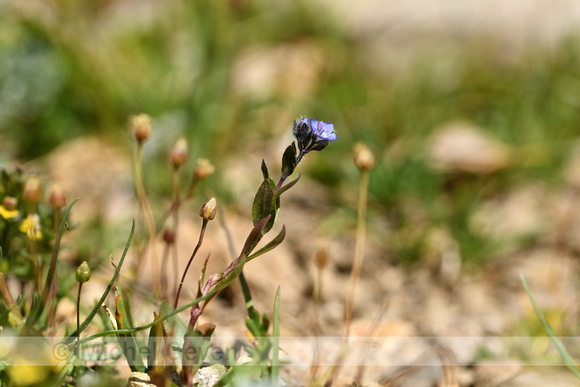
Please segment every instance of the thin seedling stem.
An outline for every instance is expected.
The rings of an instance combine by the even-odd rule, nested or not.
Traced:
[[[190,266],[202,243],[206,227],[209,221],[203,218],[203,222],[198,242],[195,247],[193,252],[183,273],[177,292],[174,303],[174,309],[176,309],[178,304],[181,291],[185,278]]]
[[[151,207],[145,192],[141,173],[142,165],[141,159],[143,144],[139,141],[137,148],[133,165],[134,165],[134,188],[141,207],[148,236],[148,245],[149,255],[151,259],[152,272],[154,275],[154,295],[159,296],[161,287],[160,280],[161,273],[158,267],[157,258],[155,250],[155,224]],[[139,266],[137,266],[138,271]]]
[[[363,262],[366,237],[366,215],[368,188],[368,170],[360,169],[360,175],[358,197],[357,220],[357,227],[355,253],[354,261],[349,281],[347,297],[345,304],[344,329],[344,335],[346,339],[349,335],[352,317],[354,300],[356,289],[360,276]]]

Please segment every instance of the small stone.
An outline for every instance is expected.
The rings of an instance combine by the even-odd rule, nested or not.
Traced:
[[[152,384],[150,380],[150,376],[148,374],[144,373],[136,372],[132,372],[127,384],[126,383],[126,387],[156,387],[156,385]]]
[[[199,369],[193,379],[194,384],[196,384],[201,387],[210,387],[215,385],[220,379],[220,378],[226,374],[226,370],[224,366],[220,364],[210,366]]]
[[[469,123],[459,122],[454,122],[437,129],[431,139],[428,152],[432,166],[436,169],[446,172],[455,172],[477,174],[489,174],[505,168],[509,163],[509,153],[507,147],[489,134]]]

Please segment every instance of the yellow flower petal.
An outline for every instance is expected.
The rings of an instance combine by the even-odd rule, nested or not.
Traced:
[[[42,233],[40,230],[40,217],[36,214],[29,214],[23,222],[19,225],[19,231],[26,233],[29,239],[40,240],[42,239]]]
[[[13,219],[19,216],[19,214],[20,214],[18,210],[8,210],[6,209],[2,206],[0,206],[0,216],[5,219]]]

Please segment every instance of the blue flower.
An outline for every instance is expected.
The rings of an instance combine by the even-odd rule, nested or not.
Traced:
[[[310,119],[310,127],[313,132],[319,139],[333,141],[337,140],[337,136],[334,132],[334,125],[331,123],[326,123],[322,121],[318,121],[315,119]]]
[[[313,151],[320,151],[330,144],[331,141],[337,140],[337,136],[334,132],[334,126],[333,124],[304,117],[298,121],[294,121],[294,126],[293,130],[294,136],[297,140],[300,153],[299,159],[308,152]]]

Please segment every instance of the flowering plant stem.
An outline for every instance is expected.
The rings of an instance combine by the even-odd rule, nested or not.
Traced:
[[[200,233],[199,239],[197,245],[196,245],[192,254],[184,271],[177,291],[174,303],[174,309],[176,309],[178,304],[181,291],[185,278],[190,266],[202,243],[206,227],[208,223],[208,219],[203,219],[202,227]]]
[[[77,331],[76,329],[77,335],[77,339],[75,347],[75,353],[78,359],[79,354],[79,350],[80,330],[80,306],[81,292],[83,284],[83,282],[79,282],[77,298],[76,313],[76,319],[77,325],[76,323]]]
[[[138,142],[133,165],[134,187],[143,215],[148,236],[148,245],[149,255],[151,259],[152,271],[154,278],[154,292],[155,296],[159,296],[160,292],[160,272],[158,268],[157,257],[155,251],[155,226],[154,219],[151,207],[145,192],[142,177],[142,163],[141,163],[143,144],[142,142]]]
[[[345,304],[344,325],[344,334],[345,340],[349,335],[350,328],[352,317],[353,307],[356,289],[360,276],[363,262],[366,237],[366,224],[365,222],[366,216],[368,185],[368,179],[369,171],[364,169],[360,169],[360,175],[358,191],[357,226],[355,253],[354,261],[350,277],[347,296]]]

